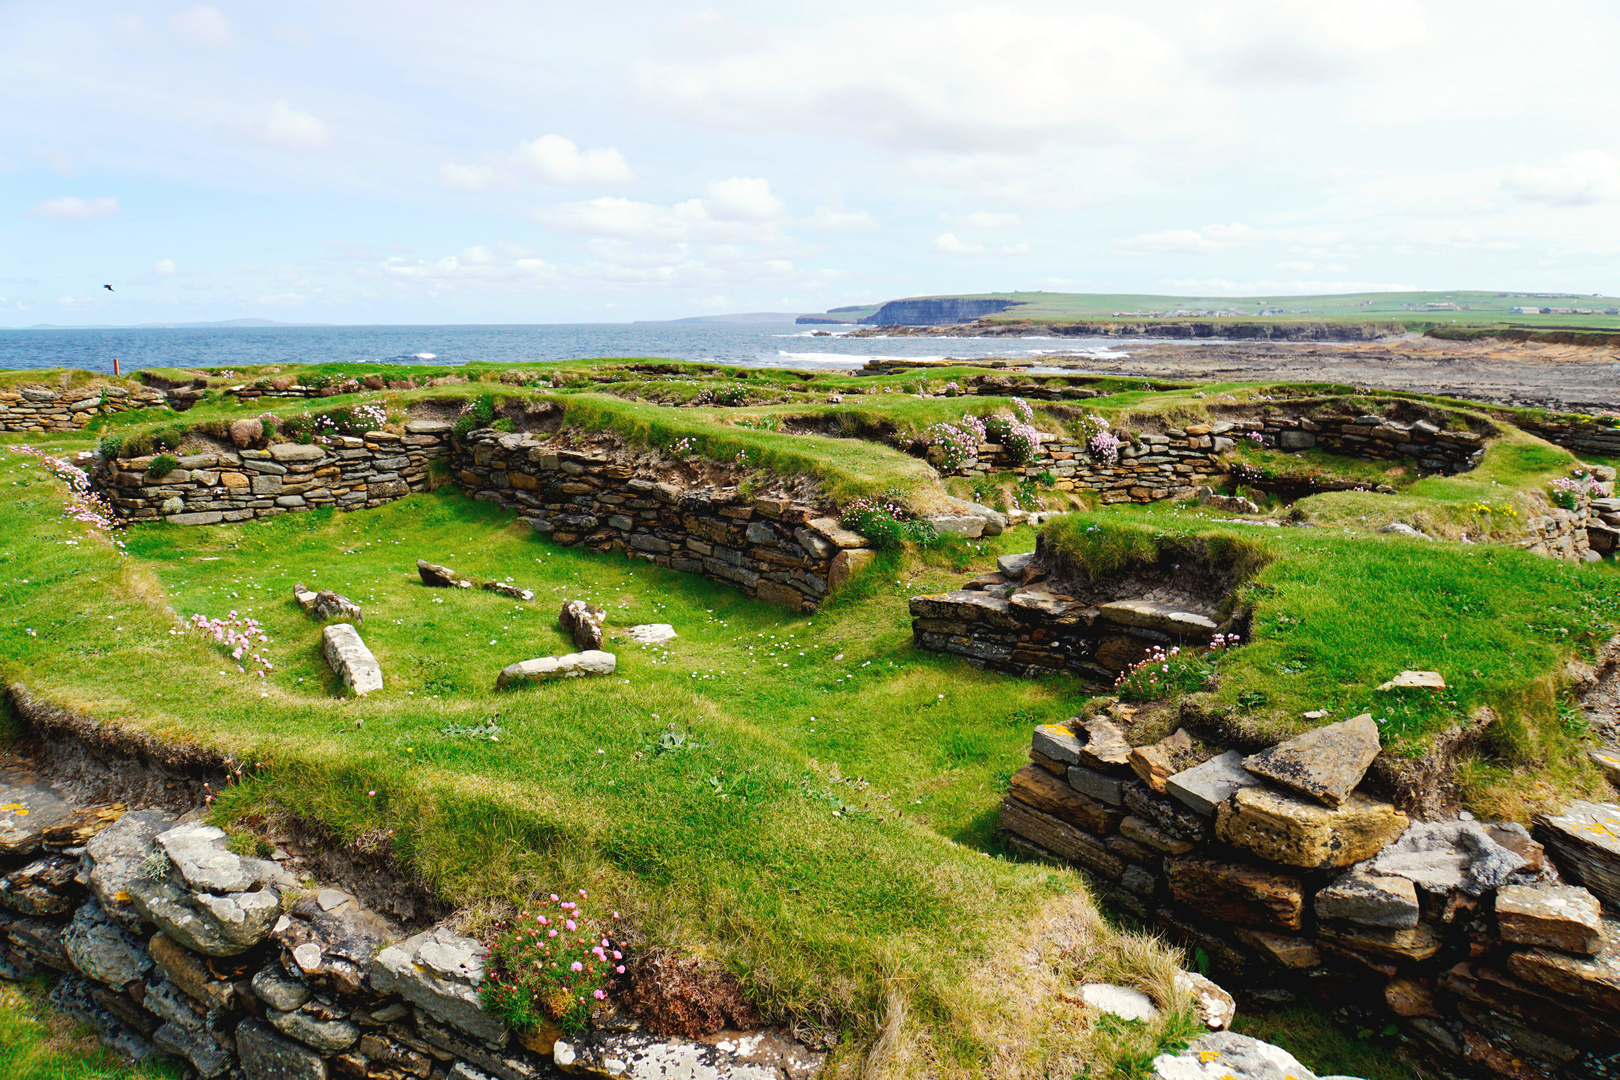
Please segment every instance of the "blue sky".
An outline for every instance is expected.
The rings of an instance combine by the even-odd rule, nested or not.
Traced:
[[[713,4],[500,2],[28,3],[0,0],[0,326],[261,318],[342,323],[593,322],[755,310],[805,311],[906,295],[1008,289],[1233,295],[1399,288],[1495,288],[1620,293],[1620,119],[1612,106],[1620,11],[1613,3],[1390,0],[1181,2]]]

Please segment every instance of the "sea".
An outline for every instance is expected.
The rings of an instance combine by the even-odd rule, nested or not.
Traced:
[[[661,358],[741,366],[836,371],[858,368],[871,359],[947,360],[1001,357],[1038,362],[1043,355],[1117,360],[1129,354],[1116,340],[1035,336],[1011,338],[851,337],[833,328],[831,336],[815,336],[816,327],[783,324],[646,323],[405,326],[297,326],[105,329],[0,329],[0,369],[75,368],[110,374],[116,357],[123,372],[155,367],[227,368],[277,364],[359,363],[457,365],[476,362],[499,364],[606,357]]]

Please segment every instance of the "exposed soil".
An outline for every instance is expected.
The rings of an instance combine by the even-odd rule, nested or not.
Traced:
[[[1248,381],[1334,382],[1349,385],[1456,397],[1499,404],[1595,412],[1620,408],[1620,349],[1486,340],[1464,343],[1410,335],[1399,339],[1370,342],[1227,342],[1118,345],[1130,355],[1118,360],[1095,357],[1041,357],[1042,366],[1071,366],[1091,372],[1149,378]]]

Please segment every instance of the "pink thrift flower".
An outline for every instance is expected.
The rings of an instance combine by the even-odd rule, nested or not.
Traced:
[[[616,950],[612,953],[615,960],[623,960],[622,952]]]
[[[571,970],[575,972],[579,972],[583,970],[583,963],[576,961],[571,964]]]
[[[557,936],[558,932],[555,928],[548,931],[548,937],[553,938]]]
[[[615,968],[615,971],[619,974],[624,974],[626,969],[622,964]]]
[[[604,1000],[606,997],[605,991],[598,989],[594,991],[594,997],[598,1000]]]
[[[557,902],[561,898],[556,894],[550,894],[550,898],[553,902]]]
[[[576,930],[577,928],[575,921],[569,918],[566,923],[566,928],[571,931]]]
[[[587,892],[583,889],[578,890],[580,898],[587,898]]]

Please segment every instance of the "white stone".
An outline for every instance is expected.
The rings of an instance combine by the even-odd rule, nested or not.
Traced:
[[[1081,986],[1081,998],[1093,1008],[1129,1020],[1151,1020],[1159,1017],[1159,1011],[1148,996],[1141,991],[1104,983],[1092,983]]]
[[[383,677],[379,663],[360,637],[353,624],[339,623],[325,627],[322,634],[324,655],[332,669],[339,677],[360,696],[383,688]]]
[[[670,624],[642,624],[627,628],[625,632],[630,638],[643,645],[659,645],[675,639],[678,635]]]
[[[502,688],[514,681],[522,679],[534,681],[595,675],[610,675],[616,668],[616,658],[613,654],[598,650],[589,650],[557,657],[544,657],[519,662],[504,668],[497,679],[497,688]]]

